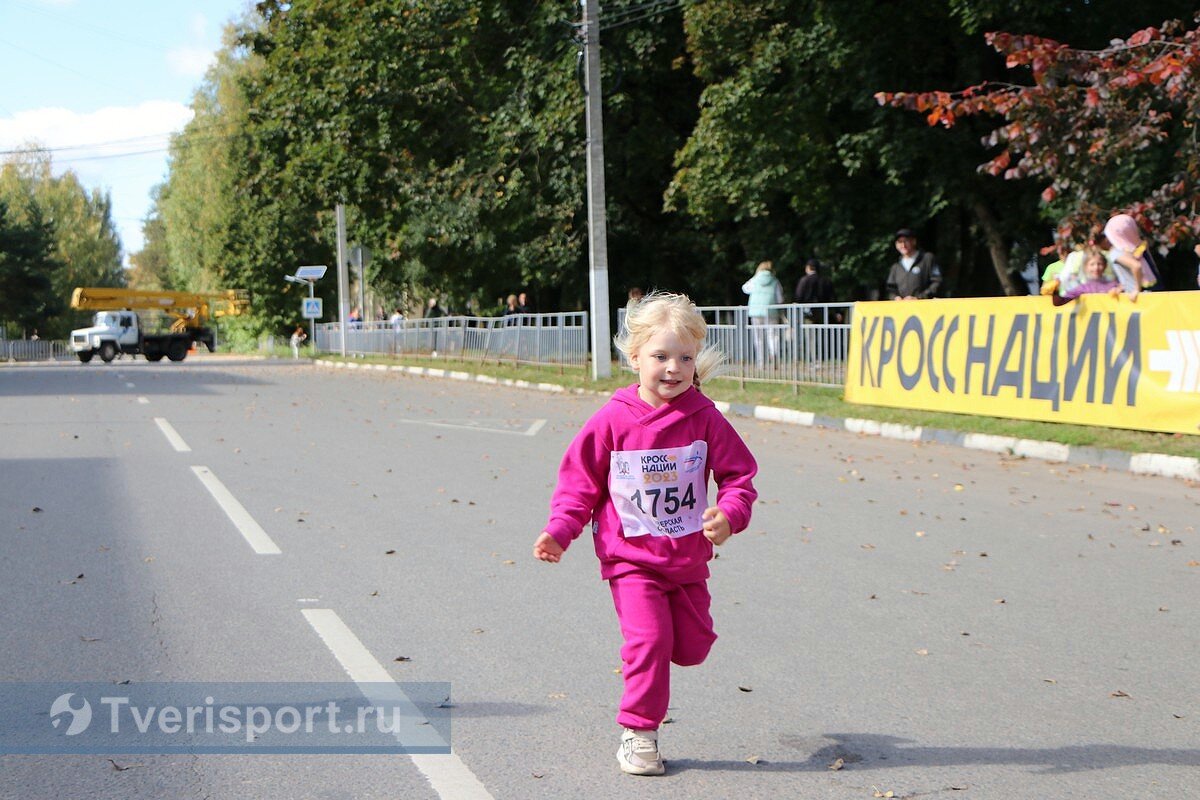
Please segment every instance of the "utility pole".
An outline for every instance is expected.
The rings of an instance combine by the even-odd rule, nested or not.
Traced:
[[[346,330],[349,314],[349,294],[347,260],[345,220],[345,212],[343,203],[337,203],[335,213],[336,217],[338,300],[339,312],[340,354],[343,358],[347,355],[346,336]]]
[[[583,9],[582,27],[585,58],[585,74],[589,242],[592,373],[593,379],[611,377],[611,329],[610,325],[604,170],[601,79],[600,68],[600,17],[599,0],[581,0]]]

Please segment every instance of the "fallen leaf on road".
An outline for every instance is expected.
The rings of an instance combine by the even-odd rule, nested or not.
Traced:
[[[122,766],[113,760],[111,759],[107,759],[112,765],[113,769],[118,772],[136,768],[143,767],[143,764],[137,763]]]
[[[753,755],[746,758],[745,761],[753,765],[756,765],[760,763],[761,759],[758,755]]]
[[[845,763],[843,758],[838,758],[827,766],[831,771],[838,771],[843,768]]]
[[[743,692],[748,693],[752,692],[753,690],[751,687],[738,685],[738,689]]]
[[[1121,690],[1118,690],[1110,693],[1110,697],[1119,698],[1129,698],[1130,696],[1129,694]]]
[[[392,555],[396,553],[396,550],[392,549],[390,549],[385,551],[385,555]]]
[[[929,650],[925,648],[921,648],[914,651],[917,655],[921,656],[925,656],[929,655]]]
[[[407,662],[411,662],[413,658],[401,655],[403,656],[398,656],[393,660],[396,662],[401,662],[399,663]]]
[[[43,509],[35,506],[31,509],[32,513],[42,513]]]
[[[871,544],[864,544],[860,545],[860,547],[865,550],[873,550],[875,549],[875,545]]]
[[[889,790],[885,792],[880,790],[873,786],[874,794],[874,798],[895,798],[895,791]]]

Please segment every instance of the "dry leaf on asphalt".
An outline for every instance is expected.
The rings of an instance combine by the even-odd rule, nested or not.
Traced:
[[[829,765],[828,764],[828,768],[833,771],[838,771],[844,768],[844,759],[839,757]]]

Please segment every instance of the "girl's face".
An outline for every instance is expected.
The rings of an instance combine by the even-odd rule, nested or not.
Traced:
[[[699,348],[698,343],[688,338],[682,338],[673,330],[661,329],[630,354],[630,360],[639,377],[639,396],[646,402],[656,408],[683,394],[693,383],[695,372],[695,359]]]
[[[1085,273],[1089,280],[1096,281],[1101,279],[1107,266],[1107,260],[1099,255],[1094,255],[1089,258],[1085,264]]]

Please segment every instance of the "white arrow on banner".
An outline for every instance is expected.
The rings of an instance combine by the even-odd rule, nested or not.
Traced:
[[[1166,334],[1168,345],[1168,350],[1152,350],[1148,352],[1150,370],[1171,373],[1165,390],[1169,392],[1200,392],[1200,330],[1167,330]]]

